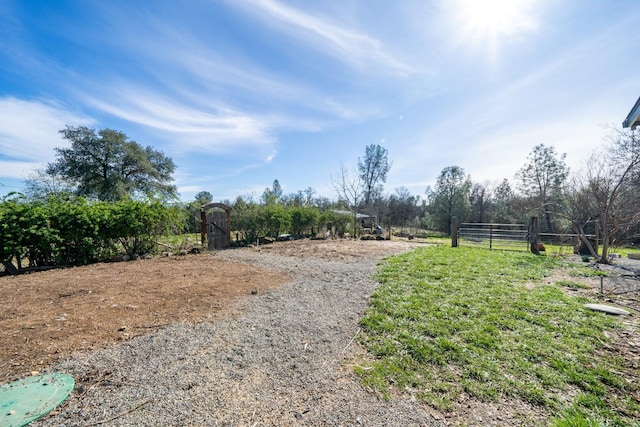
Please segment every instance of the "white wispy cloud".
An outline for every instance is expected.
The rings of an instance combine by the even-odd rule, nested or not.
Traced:
[[[432,186],[441,168],[455,164],[464,167],[474,180],[514,179],[514,174],[525,164],[527,156],[535,145],[542,144],[555,147],[558,153],[567,153],[567,165],[575,171],[581,168],[585,159],[601,144],[607,130],[603,125],[613,123],[618,126],[634,99],[628,94],[637,88],[637,78],[611,79],[602,65],[607,62],[607,55],[594,59],[592,52],[604,51],[613,58],[612,48],[606,48],[612,29],[608,28],[601,33],[594,33],[579,44],[559,52],[527,73],[505,83],[500,89],[485,96],[466,99],[436,122],[428,124],[411,139],[413,156],[394,160],[394,175],[389,177],[397,182],[419,181],[419,177],[409,172],[422,166],[429,170],[429,181]],[[616,108],[620,109],[619,116],[615,115]],[[583,70],[578,76],[575,69]],[[625,22],[614,26],[629,24]]]
[[[160,87],[163,93],[174,95],[187,104],[201,103],[203,97],[207,97],[207,103],[220,99],[226,99],[228,105],[237,110],[254,107],[252,111],[296,111],[299,118],[303,114],[317,122],[338,118],[370,117],[371,113],[370,102],[361,101],[357,106],[349,99],[344,99],[344,91],[331,91],[304,76],[287,70],[288,65],[274,66],[253,53],[250,49],[244,49],[229,40],[221,40],[216,28],[199,25],[183,25],[181,19],[148,11],[144,13],[134,7],[125,10],[100,5],[104,26],[114,30],[101,36],[91,34],[91,43],[109,50],[118,51],[118,55],[129,58],[129,68],[135,68],[137,73],[129,73],[129,84],[147,88]],[[99,76],[89,76],[73,79],[75,85],[80,80],[86,80],[86,86],[102,86],[124,75],[116,69],[99,70]],[[221,7],[217,5],[203,11],[203,15]],[[299,57],[291,61],[304,63],[307,59]],[[371,46],[364,46],[363,53],[371,53]],[[256,37],[261,40],[271,38],[273,34]],[[232,7],[251,6],[233,2]],[[141,31],[140,22],[144,23]]]
[[[249,112],[247,107],[240,111],[225,104],[225,99],[216,97],[214,93],[198,92],[185,86],[169,89],[147,85],[143,82],[128,81],[108,84],[109,94],[99,90],[82,92],[76,91],[77,96],[87,105],[100,111],[146,128],[152,132],[157,139],[172,143],[173,151],[183,152],[231,153],[248,148],[260,149],[252,153],[259,157],[269,156],[273,158],[279,133],[283,131],[298,131],[317,132],[324,128],[329,119],[319,119],[313,115],[304,115],[294,109],[283,109],[283,111]]]
[[[91,108],[149,129],[157,139],[172,142],[172,151],[179,152],[231,153],[251,147],[260,149],[259,157],[272,150],[281,139],[282,133],[291,131],[318,132],[343,121],[360,122],[380,115],[385,106],[370,100],[368,93],[353,93],[353,88],[337,90],[318,85],[313,80],[274,68],[244,51],[211,40],[216,36],[206,28],[181,25],[159,14],[150,13],[143,16],[135,8],[130,15],[106,9],[103,16],[107,27],[119,28],[118,33],[108,39],[93,39],[93,43],[102,44],[109,50],[117,50],[119,55],[130,58],[130,67],[137,72],[122,73],[115,69],[100,70],[97,74],[78,75],[67,79],[67,90]],[[378,62],[391,69],[406,71],[407,67],[391,57],[385,57],[382,44],[371,37],[339,27],[275,2],[259,2],[258,9],[264,9],[260,16],[273,14],[288,27],[295,21],[294,30],[314,34],[313,39],[340,51],[345,58]],[[144,31],[140,31],[136,19],[144,21]]]
[[[352,99],[344,99],[345,93],[334,93],[325,87],[318,89],[312,82],[288,73],[283,73],[281,69],[271,69],[243,53],[217,50],[216,46],[212,46],[203,35],[193,32],[189,28],[175,27],[172,22],[155,18],[144,35],[133,37],[122,37],[121,48],[135,58],[146,58],[142,66],[149,75],[154,77],[148,81],[140,81],[136,84],[148,87],[158,84],[163,88],[163,92],[171,92],[186,103],[207,108],[220,99],[232,99],[237,110],[239,105],[259,111],[269,110],[273,116],[275,111],[286,111],[288,115],[297,117],[289,121],[299,123],[304,129],[319,130],[330,120],[337,119],[357,120],[367,118],[378,113],[378,108],[372,107],[369,101],[356,102]],[[174,73],[182,76],[178,82],[175,78]],[[157,49],[158,44],[163,46],[162,50]],[[171,74],[166,70],[175,70]]]
[[[348,64],[360,67],[376,64],[395,74],[407,75],[415,71],[413,67],[393,55],[385,46],[383,42],[365,33],[349,28],[343,23],[333,22],[327,17],[315,16],[302,10],[291,7],[275,0],[252,0],[245,2],[231,2],[234,6],[242,8],[249,13],[271,25],[277,23],[282,24],[278,27],[283,31],[294,34],[297,39],[302,39],[322,50],[336,56],[344,62]]]
[[[163,139],[177,143],[177,151],[203,151],[215,153],[224,152],[241,147],[271,145],[274,141],[268,121],[264,118],[257,115],[251,115],[214,105],[204,108],[187,104],[179,99],[171,99],[157,92],[131,86],[124,88],[111,88],[118,102],[111,102],[102,97],[83,96],[87,104],[104,112],[128,121],[148,128]]]
[[[91,125],[93,120],[84,115],[72,111],[56,102],[40,100],[24,100],[13,97],[0,98],[0,155],[5,161],[9,159],[16,161],[16,164],[5,162],[0,166],[0,176],[11,177],[24,177],[23,171],[53,160],[55,154],[53,148],[67,145],[58,132],[67,125]]]
[[[12,161],[8,161],[0,160],[0,177],[5,178],[24,179],[28,177],[33,174],[35,170],[42,167],[44,165],[42,163],[34,162]]]

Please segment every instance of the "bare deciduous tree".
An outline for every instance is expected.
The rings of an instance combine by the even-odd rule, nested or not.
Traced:
[[[59,196],[63,194],[73,194],[75,191],[75,187],[73,183],[62,176],[49,174],[44,169],[38,169],[25,180],[26,188],[26,195],[33,200],[45,200],[50,196]]]
[[[356,170],[347,168],[343,163],[336,177],[332,177],[332,184],[340,200],[345,203],[347,207],[353,214],[353,226],[354,238],[356,234],[356,220],[358,207],[362,200],[364,193],[364,184]]]
[[[493,220],[491,213],[492,208],[494,204],[493,196],[489,182],[483,183],[473,183],[469,197],[470,207],[469,222],[481,223],[492,222]]]
[[[614,240],[616,233],[621,226],[627,226],[640,219],[637,208],[638,197],[637,184],[640,174],[640,138],[637,132],[616,130],[609,140],[609,145],[604,147],[605,151],[592,155],[587,164],[586,172],[581,178],[573,177],[571,189],[567,195],[567,215],[576,231],[591,253],[601,263],[607,263],[610,247]],[[599,255],[586,237],[584,227],[589,221],[597,221],[601,233],[602,249]]]

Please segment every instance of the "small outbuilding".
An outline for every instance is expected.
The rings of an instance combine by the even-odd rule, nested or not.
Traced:
[[[376,224],[376,216],[369,215],[361,213],[355,213],[355,219],[359,222],[359,226],[364,229],[373,229]],[[353,212],[342,210],[333,210],[334,213],[347,216],[353,216]]]

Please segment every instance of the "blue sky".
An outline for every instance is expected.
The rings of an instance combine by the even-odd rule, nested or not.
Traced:
[[[388,149],[393,164],[384,190],[391,192],[400,185],[421,196],[445,166],[461,165],[476,183],[511,179],[536,144],[551,145],[564,154],[572,170],[578,170],[608,132],[607,126],[619,127],[640,94],[640,0],[406,0],[400,1],[358,0],[324,1],[276,0],[154,0],[139,2],[124,0],[0,0],[0,195],[23,189],[24,178],[55,158],[54,148],[67,145],[57,132],[66,125],[116,129],[125,132],[132,140],[162,150],[177,163],[175,178],[182,200],[191,200],[197,191],[209,190],[217,201],[240,195],[258,196],[277,178],[286,194],[312,186],[318,195],[336,197],[331,183],[342,165],[355,166],[369,144],[379,144]]]

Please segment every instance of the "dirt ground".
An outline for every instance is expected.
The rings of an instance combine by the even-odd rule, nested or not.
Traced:
[[[279,286],[290,279],[284,274],[243,264],[231,263],[218,259],[215,252],[111,263],[105,263],[13,276],[0,276],[0,384],[34,374],[54,362],[77,352],[103,348],[115,342],[128,339],[176,322],[198,322],[218,316],[232,315],[240,310],[239,297]],[[279,253],[286,256],[330,258],[344,260],[357,259],[365,252],[392,253],[394,244],[406,249],[406,243],[394,242],[356,242],[344,240],[304,240],[260,246],[251,250]]]
[[[215,252],[113,263],[106,263],[13,276],[0,277],[0,326],[0,383],[26,376],[76,352],[105,347],[114,342],[127,339],[175,322],[197,322],[211,317],[231,314],[234,306],[228,303],[238,297],[281,285],[289,279],[283,274],[241,264],[235,264],[218,260]]]
[[[242,314],[244,299],[292,280],[287,275],[249,265],[224,261],[214,252],[113,263],[107,263],[0,278],[0,384],[34,374],[51,364],[78,352],[108,347],[115,342],[129,339],[177,322],[195,322]],[[301,241],[283,242],[240,250],[258,251],[293,257],[330,259],[351,262],[370,254],[387,255],[404,251],[421,243],[404,241],[368,242],[340,240]],[[613,338],[606,350],[622,355],[627,372],[637,372],[640,361],[640,342],[637,335],[638,292],[615,296],[615,302],[632,309],[634,314],[623,321],[627,327],[607,332]],[[466,424],[480,415],[491,418],[493,414],[510,414],[519,404],[512,402],[488,404],[470,400],[460,403],[453,417],[445,421],[455,424]],[[595,294],[600,280],[566,276],[566,272],[556,271],[543,282],[576,281],[591,284],[590,289],[566,289],[569,294]],[[601,298],[604,303],[612,302],[609,295]]]

